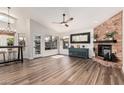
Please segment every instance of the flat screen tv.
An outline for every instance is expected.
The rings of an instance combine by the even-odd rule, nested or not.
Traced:
[[[70,36],[70,42],[73,43],[90,43],[90,32],[86,32],[88,33],[84,33],[72,34]]]

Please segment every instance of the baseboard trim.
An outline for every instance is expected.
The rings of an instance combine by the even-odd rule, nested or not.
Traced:
[[[67,54],[60,54],[58,55],[69,56],[68,54]]]
[[[48,57],[57,55],[59,54],[53,54],[49,55],[44,55],[41,57]]]

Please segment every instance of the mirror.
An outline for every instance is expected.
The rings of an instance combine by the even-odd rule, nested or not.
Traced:
[[[90,43],[90,32],[86,32],[88,33],[81,33],[75,34],[71,34],[70,39],[71,41],[69,42],[74,43]]]

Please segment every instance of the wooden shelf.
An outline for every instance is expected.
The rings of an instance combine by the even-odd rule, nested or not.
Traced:
[[[15,32],[12,32],[0,31],[0,35],[7,35],[14,36],[15,34]]]
[[[117,40],[102,40],[100,41],[94,41],[94,43],[117,43]]]

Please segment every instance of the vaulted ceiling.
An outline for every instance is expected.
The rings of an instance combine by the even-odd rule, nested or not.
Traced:
[[[122,10],[122,8],[110,7],[112,8],[107,7],[109,8],[101,7],[102,8],[98,7],[95,8],[91,7],[25,7],[21,8],[18,8],[23,12],[21,13],[26,13],[24,14],[28,15],[34,20],[47,27],[59,32],[72,31],[80,30],[83,29],[92,28],[98,25],[99,24],[100,24],[106,20],[110,17]],[[69,22],[69,26],[70,25],[68,28],[63,25],[57,24],[52,23],[55,22],[61,22],[62,20],[62,15],[63,13],[67,14],[67,17],[73,17],[74,19],[73,21]]]

